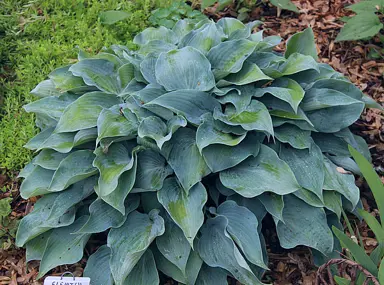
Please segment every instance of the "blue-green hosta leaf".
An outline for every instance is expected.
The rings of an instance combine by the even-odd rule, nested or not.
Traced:
[[[140,47],[139,53],[143,55],[153,54],[157,56],[161,53],[163,52],[167,52],[171,50],[177,49],[177,46],[173,44],[166,42],[162,40],[152,40],[147,43],[147,44]],[[140,63],[140,68],[142,72],[142,66]]]
[[[66,153],[62,153],[49,149],[44,149],[36,156],[33,162],[34,165],[37,165],[43,168],[51,170],[56,170],[58,167],[61,161],[69,155]]]
[[[193,20],[186,19],[182,19],[178,21],[175,24],[172,29],[175,34],[176,34],[179,40],[179,44],[180,43],[182,38],[186,35],[192,30],[193,30],[195,25]]]
[[[135,195],[130,195],[125,201],[125,216],[117,210],[100,199],[95,200],[90,206],[89,209],[90,216],[86,222],[76,233],[97,233],[105,231],[111,228],[117,228],[121,226],[125,221],[129,213],[137,209],[139,205],[140,201],[139,196]]]
[[[150,249],[147,249],[136,264],[123,283],[125,285],[133,285],[131,284],[140,285],[158,285],[160,282],[156,266],[154,257]]]
[[[175,44],[177,43],[178,39],[177,35],[171,30],[166,28],[162,26],[161,26],[157,28],[155,28],[151,27],[146,29],[134,37],[133,42],[141,46],[145,45],[149,42],[153,40],[161,40],[168,43]]]
[[[265,52],[259,51],[256,49],[248,59],[248,61],[249,61],[256,64],[259,68],[264,69],[280,64],[284,63],[286,60],[284,57],[272,52]],[[260,44],[259,42],[258,45]]]
[[[212,219],[208,219],[201,231],[202,235],[199,241],[197,248],[200,256],[206,264],[212,267],[219,267],[228,271],[238,280],[244,284],[256,284],[254,285],[262,284],[257,278],[249,267],[246,261],[227,232],[226,229],[228,225],[228,219],[223,216],[218,216]]]
[[[227,281],[227,275],[226,271],[218,267],[211,267],[204,263],[199,273],[198,277],[196,281],[196,284],[201,285],[225,285]]]
[[[92,164],[95,156],[91,150],[79,150],[72,153],[62,160],[54,174],[48,190],[52,192],[62,191],[71,185],[86,178],[96,174],[97,170]]]
[[[180,90],[172,92],[160,96],[153,100],[145,104],[146,107],[158,106],[163,107],[170,110],[178,115],[184,116],[187,120],[193,124],[200,124],[202,120],[201,116],[207,113],[212,113],[215,108],[220,108],[220,103],[212,96],[207,93],[195,90]]]
[[[154,210],[148,214],[142,214],[136,211],[129,214],[124,224],[119,228],[111,230],[108,235],[107,243],[109,248],[111,248],[110,268],[116,285],[122,285],[126,279],[154,239],[164,233],[164,219],[158,215],[158,211]]]
[[[309,205],[318,208],[323,208],[324,206],[324,204],[322,200],[315,194],[311,191],[308,190],[304,188],[302,188],[292,194],[305,202]]]
[[[334,242],[332,233],[327,223],[326,214],[322,208],[316,208],[309,205],[308,204],[292,195],[286,195],[284,198],[284,202],[283,216],[284,222],[278,221],[276,227],[281,246],[287,249],[293,248],[299,245],[303,245],[311,247],[321,252],[326,255],[332,252]]]
[[[197,284],[196,280],[203,262],[198,253],[192,250],[189,256],[188,261],[186,267],[185,274],[175,265],[165,258],[156,247],[153,247],[157,268],[161,271],[166,275],[177,281],[187,285],[192,285]],[[196,241],[195,246],[196,248]]]
[[[220,125],[217,124],[209,112],[204,118],[203,122],[198,128],[196,134],[196,144],[201,154],[203,149],[208,146],[214,144],[218,144],[230,146],[234,146],[237,145],[245,138],[246,134],[240,136],[232,135],[234,134],[225,133],[220,130]]]
[[[307,131],[312,131],[316,132],[316,129],[307,122],[306,121],[292,120],[273,116],[272,119],[273,125],[275,128],[275,135],[276,137],[277,127],[279,127],[286,124],[295,126],[302,130]]]
[[[355,184],[355,180],[353,174],[345,174],[338,171],[337,166],[332,163],[328,158],[324,157],[324,162],[325,176],[323,190],[333,190],[341,194],[348,200],[352,203],[352,207],[355,208],[359,201],[360,193],[359,188]]]
[[[22,219],[19,225],[19,229],[16,236],[16,245],[20,247],[33,238],[53,228],[67,226],[73,223],[75,216],[75,205],[93,193],[93,188],[95,180],[94,178],[89,178],[73,185],[68,190],[58,193],[47,194],[37,201],[32,212]]]
[[[51,269],[60,265],[67,264],[72,264],[80,261],[83,256],[83,251],[86,244],[90,236],[89,234],[71,234],[76,231],[83,225],[86,220],[87,216],[82,216],[76,220],[73,224],[66,227],[57,228],[52,231],[49,238],[43,255],[41,261],[39,270],[39,274],[37,278],[41,278]]]
[[[28,112],[31,112],[46,115],[51,118],[57,120],[60,118],[63,112],[68,105],[76,100],[80,96],[65,93],[59,96],[55,96],[45,97],[41,99],[28,104],[22,107]]]
[[[268,110],[264,104],[256,100],[252,100],[250,104],[246,108],[239,112],[236,109],[236,108],[230,105],[227,106],[223,114],[220,109],[216,108],[213,114],[214,119],[219,120],[229,125],[236,126],[240,126],[246,130],[253,130],[264,131],[269,134],[273,135],[273,129],[271,116],[269,114]]]
[[[158,84],[156,79],[155,70],[156,63],[159,56],[159,55],[153,52],[147,55],[140,64],[140,69],[142,74],[146,81],[147,81],[151,84]]]
[[[250,156],[256,157],[259,152],[261,143],[265,136],[264,134],[260,133],[252,133],[250,132],[242,142],[235,146],[229,146],[220,144],[216,144],[210,145],[203,149],[202,153],[205,161],[212,172],[218,172],[235,166],[243,161]]]
[[[103,109],[100,114],[97,120],[98,137],[97,138],[96,143],[106,138],[125,137],[129,139],[136,137],[137,133],[138,123],[136,118],[133,114],[126,111],[123,115],[122,112],[121,114],[119,105],[111,107],[110,109]],[[130,114],[129,118],[126,117],[126,114]]]
[[[114,95],[101,92],[91,92],[85,94],[69,105],[67,106],[62,115],[55,130],[56,133],[70,132],[94,127],[97,125],[97,120],[99,115],[103,108],[108,108],[121,102],[119,98]]]
[[[317,62],[311,56],[303,55],[298,53],[294,53],[289,56],[285,62],[276,66],[262,69],[264,73],[273,78],[278,78],[283,76],[296,74],[303,71],[307,71],[314,70],[318,73],[320,72]]]
[[[357,175],[362,176],[362,174],[358,166],[354,160],[351,157],[347,156],[338,156],[326,155],[327,158],[331,160],[334,164],[340,167]]]
[[[312,139],[311,138],[311,131],[307,130],[303,130],[296,126],[291,124],[284,124],[284,125],[277,127],[274,129],[275,133],[275,137],[281,142],[290,144],[293,147],[297,149],[305,149],[310,148]]]
[[[218,71],[219,76],[215,76],[216,80],[221,79],[227,75],[231,73],[236,73],[240,71],[242,67],[244,62],[250,55],[254,50],[257,43],[244,39],[223,42],[216,46],[211,49],[207,55],[207,57],[212,65],[213,69]]]
[[[136,148],[132,150],[132,159],[133,163],[131,168],[122,174],[119,179],[117,187],[110,194],[102,196],[97,185],[95,187],[95,191],[100,198],[114,208],[124,215],[126,209],[125,205],[125,201],[128,195],[131,191],[134,185],[136,177],[137,165],[137,152],[141,149]]]
[[[54,172],[53,170],[46,169],[39,166],[35,166],[24,180],[21,185],[20,189],[20,193],[23,199],[28,199],[28,198],[49,193],[48,189],[53,176]],[[24,176],[19,176],[22,177]]]
[[[62,133],[58,134],[53,132],[55,128],[51,127],[44,130],[28,141],[24,147],[31,150],[52,149],[62,153],[66,153],[72,150],[75,133]]]
[[[346,129],[343,129],[338,132],[334,133],[334,135],[341,138],[347,142],[350,145],[361,153],[368,161],[372,161],[370,151],[366,142],[362,137],[354,135],[350,130],[349,128],[344,128]]]
[[[245,61],[243,65],[243,66],[239,72],[230,74],[223,79],[222,79],[217,83],[217,87],[223,87],[233,85],[244,85],[259,81],[265,81],[272,80],[272,78],[264,74],[262,71],[256,64]]]
[[[88,258],[84,271],[83,276],[88,277],[92,280],[92,285],[113,285],[113,280],[109,264],[109,262],[111,251],[107,246],[108,245],[103,245],[94,253]],[[104,270],[99,270],[102,268]]]
[[[256,217],[259,222],[259,226],[258,229],[260,234],[261,228],[261,222],[264,218],[266,216],[267,212],[265,208],[258,198],[246,198],[242,196],[235,194],[237,195],[232,195],[227,198],[227,200],[232,200],[236,202],[239,206],[241,206],[245,207],[255,214]]]
[[[97,128],[88,128],[90,129],[85,129],[78,131],[74,137],[73,146],[75,147],[83,144],[89,142],[94,141],[97,137]]]
[[[182,230],[169,218],[165,222],[165,233],[161,236],[156,239],[156,244],[158,249],[164,257],[172,263],[185,275],[186,273],[186,268],[189,256],[191,251],[191,247],[188,241],[185,237]]]
[[[220,27],[229,40],[244,39],[249,37],[251,32],[251,29],[245,25],[240,21],[234,18],[227,17],[223,17],[225,18],[221,18],[217,23],[217,26]]]
[[[109,11],[104,11],[99,14],[99,17],[100,21],[102,24],[111,25],[128,18],[131,16],[131,13],[123,12],[125,11],[119,11],[111,10]]]
[[[126,171],[132,168],[134,161],[133,157],[128,149],[124,144],[120,143],[116,143],[111,145],[106,153],[99,147],[95,152],[96,157],[93,162],[93,166],[99,170],[100,175],[98,181],[98,192],[100,196],[105,196],[109,194],[115,190],[118,184],[118,181],[121,175]]]
[[[239,206],[233,201],[226,201],[220,205],[217,209],[217,214],[225,216],[228,220],[227,231],[231,237],[242,251],[247,259],[254,264],[265,269],[269,269],[268,268],[263,259],[263,257],[258,230],[258,221],[255,215],[249,210],[245,207]]]
[[[309,27],[303,31],[295,34],[288,39],[287,44],[286,50],[284,55],[287,59],[291,54],[296,53],[300,53],[300,54],[312,56],[315,60],[318,60],[316,44],[315,45],[315,40],[312,28]]]
[[[195,184],[187,194],[179,184],[176,178],[172,177],[165,180],[162,189],[158,192],[157,197],[159,201],[167,211],[175,223],[182,229],[185,236],[192,248],[193,246],[193,241],[197,233],[204,221],[203,208],[207,200],[207,192],[202,183]]]
[[[193,130],[188,128],[180,128],[173,136],[171,140],[164,145],[163,152],[169,164],[174,171],[184,190],[187,191],[211,172],[204,160],[198,149],[195,138],[197,133]]]
[[[43,233],[29,241],[25,244],[26,252],[26,262],[28,262],[34,260],[41,260],[48,240],[52,231],[53,230],[49,230],[49,231]]]
[[[287,78],[279,78],[274,80],[270,86],[263,88],[256,89],[256,94],[253,95],[256,97],[260,97],[267,93],[268,93],[290,104],[293,110],[297,113],[298,106],[304,97],[304,91],[300,85],[295,81],[291,79]],[[302,110],[306,111],[305,109]]]
[[[69,69],[74,75],[82,78],[86,84],[92,86],[96,86],[100,90],[107,93],[112,94],[119,94],[121,90],[121,83],[119,82],[117,73],[115,69],[115,64],[109,60],[103,59],[91,58],[93,59],[84,59],[73,65]]]
[[[57,90],[52,80],[48,79],[49,80],[45,80],[39,83],[30,93],[38,97],[42,98],[52,96],[58,96],[62,93],[58,90]]]
[[[161,85],[168,91],[173,91],[183,89],[187,89],[203,91],[211,90],[215,85],[215,80],[211,69],[211,65],[208,59],[198,50],[192,47],[185,47],[178,50],[174,50],[161,54],[156,62],[155,71],[157,82]]]
[[[134,79],[134,65],[130,63],[126,63],[120,67],[119,68],[117,72],[119,77],[120,82],[123,89]]]
[[[341,218],[342,208],[342,203],[341,194],[335,191],[324,191],[323,195],[324,201],[324,207],[336,214],[339,219]]]
[[[373,37],[384,27],[380,20],[379,16],[374,13],[376,12],[369,11],[365,11],[359,13],[351,18],[344,26],[336,38],[336,42],[344,41],[353,40],[365,39]]]
[[[56,69],[49,74],[49,78],[51,79],[54,84],[56,88],[62,92],[70,91],[72,93],[82,92],[92,90],[93,87],[87,86],[81,77],[75,76],[71,73],[73,72],[69,71],[71,65],[66,65],[68,66],[61,67]]]
[[[213,47],[221,43],[221,39],[220,32],[217,28],[215,23],[211,22],[204,25],[201,28],[191,31],[182,38],[179,44],[179,48],[187,46],[191,46],[197,49],[204,54],[206,54]]]
[[[294,192],[300,188],[300,187],[292,171],[286,163],[278,157],[276,153],[270,148],[262,144],[260,151],[257,157],[251,157],[244,161],[240,164],[230,169],[220,172],[220,179],[223,185],[235,191],[242,196],[249,198],[255,197],[265,192],[272,192],[276,194],[283,195]]]
[[[161,189],[163,185],[165,178],[173,173],[172,169],[167,163],[163,156],[162,156],[157,152],[151,149],[147,149],[142,151],[138,154],[137,161],[137,169],[136,178],[134,186],[133,192],[137,192],[156,191]]]
[[[328,79],[324,79],[316,80],[313,84],[312,83],[310,88],[313,89],[330,89],[338,91],[352,98],[357,100],[361,100],[364,95],[362,91],[356,86],[352,83],[344,79],[332,78],[326,78]]]
[[[338,137],[334,134],[326,133],[312,133],[312,137],[315,142],[320,148],[322,152],[337,156],[343,156],[348,157],[350,156],[348,148],[348,144],[342,137]]]
[[[332,133],[337,132],[349,126],[355,122],[360,116],[365,106],[365,103],[355,100],[355,102],[347,105],[335,106],[308,112],[306,113],[309,119],[313,124],[316,129],[321,132],[328,133]]]
[[[283,222],[283,216],[282,216],[284,205],[284,201],[283,196],[277,195],[273,193],[269,192],[267,192],[257,196],[257,197],[264,206],[268,213],[269,213],[275,218]],[[261,224],[261,220],[259,220],[259,224]]]
[[[282,145],[279,154],[280,158],[284,160],[289,166],[295,175],[297,180],[301,186],[317,195],[321,201],[322,199],[322,192],[324,179],[325,175],[323,165],[324,164],[323,155],[320,148],[316,144],[312,142],[309,149],[299,149],[293,148],[287,145]]]
[[[148,137],[154,140],[159,148],[160,149],[162,148],[163,144],[171,139],[172,135],[178,128],[187,126],[187,122],[184,117],[180,116],[174,116],[172,119],[168,120],[167,124],[162,121],[159,117],[155,116],[151,116],[145,118],[140,124],[138,130],[138,136],[142,138]]]

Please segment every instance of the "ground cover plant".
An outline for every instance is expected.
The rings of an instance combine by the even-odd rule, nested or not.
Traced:
[[[352,134],[348,127],[358,119],[364,107],[374,105],[361,91],[328,65],[318,63],[313,33],[310,28],[289,38],[284,55],[271,50],[281,40],[277,36],[263,37],[263,31],[251,33],[261,23],[257,21],[245,25],[234,18],[223,18],[216,23],[206,20],[194,25],[186,20],[179,21],[172,30],[164,27],[146,29],[135,37],[136,51],[120,45],[114,45],[95,56],[80,52],[76,63],[56,69],[31,92],[42,98],[25,106],[25,111],[36,113],[36,124],[42,131],[26,144],[26,148],[40,152],[20,174],[24,179],[20,191],[24,199],[42,195],[31,213],[20,222],[16,243],[27,248],[27,260],[41,260],[39,278],[57,265],[75,263],[81,259],[86,242],[95,235],[105,243],[89,259],[83,275],[91,277],[94,284],[160,284],[158,271],[184,284],[226,284],[228,275],[245,284],[261,284],[260,276],[268,268],[262,222],[268,213],[272,217],[281,246],[288,249],[301,245],[308,246],[319,256],[330,256],[334,249],[334,238],[330,226],[338,226],[342,210],[353,211],[359,204],[359,189],[355,186],[353,173],[361,173],[348,151],[348,143],[370,160],[368,148],[363,139]]]

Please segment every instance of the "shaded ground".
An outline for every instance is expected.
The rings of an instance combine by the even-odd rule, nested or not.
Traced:
[[[311,25],[314,31],[318,48],[320,60],[331,65],[336,70],[343,73],[355,84],[378,102],[384,103],[384,88],[383,83],[384,59],[372,59],[373,50],[379,50],[378,46],[380,43],[372,39],[369,43],[357,42],[334,43],[336,36],[343,24],[339,19],[350,14],[343,7],[356,1],[340,0],[322,0],[314,1],[300,0],[295,2],[300,9],[300,15],[283,11],[280,17],[276,17],[277,9],[263,6],[253,9],[250,13],[250,19],[263,19],[265,32],[269,35],[279,35],[285,40],[291,35]],[[271,272],[266,273],[265,280],[279,285],[298,284],[313,284],[316,272],[309,249],[301,248],[289,251],[273,247],[269,249],[270,264]],[[354,132],[364,137],[369,145],[376,170],[382,175],[384,174],[384,116],[377,110],[367,109],[353,127]],[[41,284],[33,280],[37,273],[37,263],[25,264],[24,249],[12,249],[7,251],[0,251],[0,284]],[[20,199],[15,199],[11,219],[17,219],[30,212],[34,200],[25,201]],[[357,183],[362,191],[362,198],[365,209],[376,214],[377,211],[370,192],[360,179]],[[372,251],[377,244],[371,233],[363,222],[359,228],[368,252]],[[80,275],[85,262],[85,258],[79,263],[69,267],[64,266],[57,268],[56,272],[63,272],[69,270]],[[14,197],[18,195],[17,188],[18,180],[10,180],[5,175],[0,175],[0,188],[7,184],[12,186]],[[236,12],[230,7],[226,10],[216,14],[213,8],[208,11],[209,15],[216,19],[227,15],[236,16]],[[0,199],[7,197],[10,193],[0,193]],[[271,232],[268,241],[273,243],[274,236]],[[284,43],[277,48],[284,49]]]

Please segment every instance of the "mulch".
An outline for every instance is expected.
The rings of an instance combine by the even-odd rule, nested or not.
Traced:
[[[264,23],[263,28],[266,35],[279,35],[285,40],[295,33],[303,30],[309,26],[313,28],[316,40],[320,61],[329,64],[336,70],[344,74],[358,87],[378,102],[384,103],[384,59],[370,59],[370,53],[372,49],[379,50],[383,47],[377,39],[373,39],[368,42],[363,41],[335,43],[335,39],[343,23],[340,18],[351,14],[345,7],[357,1],[349,0],[296,0],[292,1],[300,8],[300,14],[284,11],[277,17],[277,9],[271,6],[258,6],[249,12],[249,20],[262,19]],[[265,276],[265,281],[272,282],[277,285],[302,284],[307,285],[314,284],[317,269],[313,264],[313,259],[309,249],[305,248],[299,248],[288,251],[275,246],[269,246],[270,270]],[[371,151],[375,168],[382,177],[384,173],[384,115],[376,109],[366,109],[359,120],[353,126],[353,132],[364,137],[368,143]],[[38,270],[38,262],[25,263],[25,250],[13,248],[11,244],[8,250],[0,250],[0,284],[42,284],[35,280]],[[25,201],[18,197],[17,185],[19,181],[0,173],[0,188],[7,184],[8,189],[12,189],[14,200],[10,219],[19,219],[31,211],[34,200]],[[361,190],[364,208],[374,214],[378,214],[372,195],[365,184],[360,178],[357,182]],[[359,223],[358,227],[366,247],[367,252],[371,252],[377,245],[374,235],[367,227],[365,223]],[[79,263],[69,266],[61,266],[53,270],[52,275],[58,275],[62,272],[70,270],[80,277],[87,259],[83,258]],[[221,12],[216,12],[214,7],[205,11],[211,18],[218,19],[225,16],[237,16],[234,5]],[[0,199],[10,196],[10,192],[0,193]],[[284,42],[276,49],[284,51]],[[269,241],[276,239],[272,232]]]

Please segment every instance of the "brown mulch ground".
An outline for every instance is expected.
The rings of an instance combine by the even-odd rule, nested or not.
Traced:
[[[372,39],[369,43],[359,42],[351,42],[335,43],[334,41],[343,23],[338,19],[351,14],[343,7],[358,1],[348,0],[295,0],[295,4],[300,8],[300,14],[283,11],[280,16],[276,18],[276,8],[261,6],[254,9],[250,12],[250,19],[264,19],[264,29],[267,35],[279,35],[285,40],[291,35],[310,26],[314,29],[320,61],[330,64],[334,69],[346,75],[355,84],[378,102],[384,103],[384,86],[383,82],[384,60],[369,59],[369,53],[371,49],[377,49],[380,43]],[[271,282],[278,285],[299,284],[309,285],[314,283],[316,270],[313,264],[310,250],[303,248],[287,251],[280,248],[270,248],[269,252],[271,272],[267,273],[266,278]],[[384,116],[379,110],[367,109],[353,128],[354,132],[364,137],[369,144],[376,170],[382,175],[384,174]],[[0,250],[0,284],[42,284],[34,280],[38,270],[38,262],[25,263],[25,254],[23,249]],[[18,219],[31,211],[34,200],[25,201],[21,199],[14,199],[13,210],[10,219]],[[364,223],[358,226],[368,252],[372,251],[378,243]],[[377,214],[371,193],[360,179],[358,183],[362,191],[362,198],[364,206],[369,211]],[[0,174],[0,188],[6,185],[11,186],[13,197],[18,197],[18,181],[9,179],[5,174]],[[56,269],[57,274],[69,270],[81,275],[85,262],[85,258],[79,263],[70,267],[62,266]],[[213,9],[208,9],[207,14],[215,19],[225,16],[236,16],[236,12],[230,7],[224,11],[217,14]],[[10,192],[0,193],[0,199],[8,197]],[[284,43],[277,48],[283,50]]]

